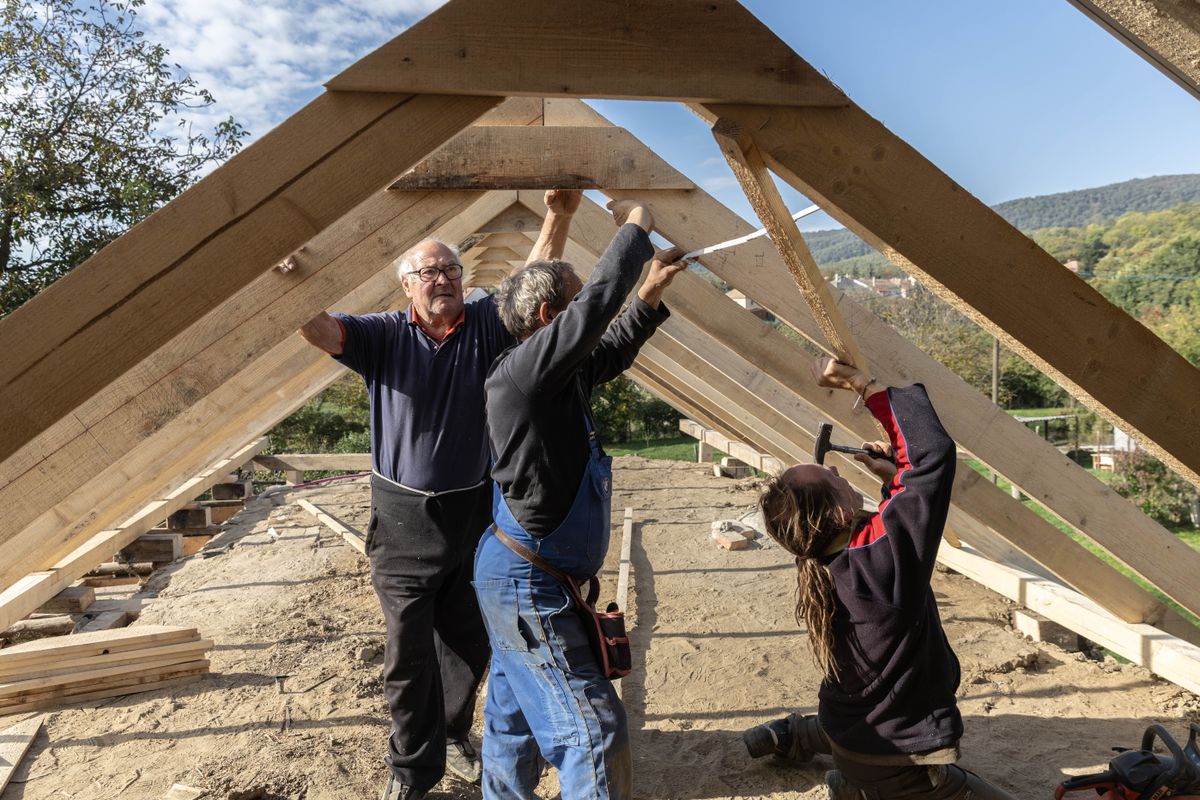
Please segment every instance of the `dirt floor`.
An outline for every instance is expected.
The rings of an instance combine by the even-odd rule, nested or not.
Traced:
[[[194,626],[215,642],[210,676],[181,689],[132,696],[54,712],[2,799],[79,798],[161,799],[174,782],[206,789],[210,798],[376,798],[385,772],[381,760],[387,729],[379,679],[382,620],[362,557],[292,502],[300,495],[363,528],[369,512],[367,487],[362,480],[288,492],[256,500],[207,546],[209,557],[194,556],[155,576],[145,589],[157,594],[136,623]],[[712,520],[737,518],[753,509],[755,481],[716,478],[701,466],[628,457],[616,460],[613,542],[604,601],[612,595],[622,510],[630,505],[639,524],[632,549],[634,576],[630,599],[636,672],[622,682],[634,740],[636,796],[648,798],[821,798],[825,760],[799,770],[749,758],[739,740],[742,729],[793,710],[813,711],[818,675],[793,615],[793,568],[783,551],[767,542],[739,552],[720,551],[709,538]],[[960,576],[938,572],[933,580],[949,636],[963,664],[964,763],[1023,798],[1049,798],[1063,774],[1087,771],[1106,763],[1112,745],[1136,746],[1144,726],[1157,720],[1179,735],[1200,715],[1198,698],[1142,670],[1026,642],[1009,627],[1010,603]],[[478,799],[479,790],[448,777],[430,797]],[[555,779],[548,775],[539,795],[555,797]],[[0,718],[2,728],[24,717]]]

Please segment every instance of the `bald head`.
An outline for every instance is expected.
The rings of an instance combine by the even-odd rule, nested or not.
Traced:
[[[397,269],[403,288],[412,301],[413,306],[420,319],[429,323],[448,323],[456,319],[463,311],[463,299],[460,258],[457,248],[435,239],[427,239],[407,250],[397,261]],[[456,266],[458,273],[453,279],[447,275],[446,270]],[[424,278],[433,278],[428,280],[422,278],[421,271],[427,272]]]

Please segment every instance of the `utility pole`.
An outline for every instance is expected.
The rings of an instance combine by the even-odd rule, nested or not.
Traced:
[[[993,337],[992,348],[992,401],[998,406],[999,392],[999,343],[998,338]],[[993,470],[992,473],[992,479],[994,484],[998,483],[998,474]]]

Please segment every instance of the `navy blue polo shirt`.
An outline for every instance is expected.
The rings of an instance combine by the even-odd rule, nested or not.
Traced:
[[[487,476],[488,446],[486,431],[484,381],[495,356],[516,342],[501,324],[492,296],[465,305],[464,318],[440,344],[423,332],[409,310],[360,315],[333,314],[346,331],[342,354],[334,358],[364,378],[370,402],[373,471],[410,489],[439,492],[478,485]]]

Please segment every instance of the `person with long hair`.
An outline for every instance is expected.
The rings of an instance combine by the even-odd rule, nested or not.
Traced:
[[[807,630],[815,659],[823,672],[817,716],[796,714],[748,730],[743,738],[752,755],[773,754],[803,764],[817,753],[831,754],[836,768],[825,775],[829,797],[835,800],[883,800],[889,798],[1012,800],[1011,795],[956,765],[963,728],[955,697],[960,680],[960,666],[943,630],[930,582],[949,506],[956,465],[956,446],[942,426],[923,385],[885,388],[861,369],[824,357],[813,367],[818,385],[857,393],[891,440],[862,444],[870,453],[854,456],[884,482],[878,512],[864,514],[862,497],[832,465],[796,464],[768,482],[758,500],[768,534],[796,559],[798,591],[795,618]]]

